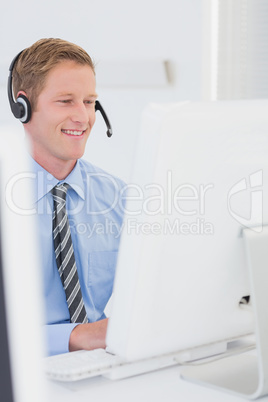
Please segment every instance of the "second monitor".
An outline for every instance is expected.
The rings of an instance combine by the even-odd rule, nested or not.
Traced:
[[[111,351],[132,360],[201,347],[219,342],[232,340],[254,331],[254,320],[252,312],[241,307],[241,303],[248,302],[250,294],[247,264],[241,230],[247,227],[254,231],[261,231],[263,224],[268,223],[268,132],[267,101],[223,101],[225,102],[184,103],[163,105],[155,104],[148,106],[143,115],[142,130],[136,156],[132,183],[129,187],[128,202],[115,283],[113,307],[108,330],[107,344]]]

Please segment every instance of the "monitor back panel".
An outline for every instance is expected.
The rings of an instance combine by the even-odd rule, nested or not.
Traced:
[[[109,324],[107,343],[114,352],[130,359],[137,359],[191,348],[241,336],[254,331],[254,321],[252,313],[241,309],[239,303],[242,297],[250,294],[247,266],[241,229],[268,223],[268,130],[267,101],[228,101],[222,102],[190,103],[163,105],[150,105],[144,112],[141,133],[129,195],[116,277],[112,315]]]

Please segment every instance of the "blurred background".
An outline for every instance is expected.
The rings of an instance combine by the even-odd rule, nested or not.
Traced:
[[[101,102],[112,124],[114,135],[109,140],[106,136],[106,127],[99,113],[97,119],[86,149],[85,158],[127,181],[131,179],[131,173],[136,143],[140,130],[142,111],[149,102],[171,102],[228,99],[261,98],[268,97],[268,0],[137,0],[133,1],[119,0],[49,0],[43,1],[29,0],[9,2],[2,0],[0,18],[0,125],[13,125],[22,129],[21,123],[15,120],[10,111],[6,93],[6,86],[10,62],[17,53],[37,40],[46,37],[59,37],[80,45],[90,54],[96,65],[97,91]]]

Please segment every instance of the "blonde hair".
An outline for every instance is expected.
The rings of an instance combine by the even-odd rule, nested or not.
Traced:
[[[58,38],[50,38],[46,39],[42,39],[36,42],[31,46],[22,52],[14,66],[12,79],[13,85],[13,91],[15,98],[19,91],[25,91],[31,104],[32,110],[34,111],[36,107],[38,97],[43,88],[44,88],[47,76],[51,69],[61,62],[67,60],[72,60],[79,64],[90,66],[95,75],[95,68],[92,60],[86,51],[77,45]]]

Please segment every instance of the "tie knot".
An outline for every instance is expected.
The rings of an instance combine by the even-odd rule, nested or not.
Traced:
[[[56,201],[60,203],[64,202],[65,204],[66,200],[66,196],[69,185],[66,183],[62,183],[64,184],[57,185],[51,190],[54,201]]]

